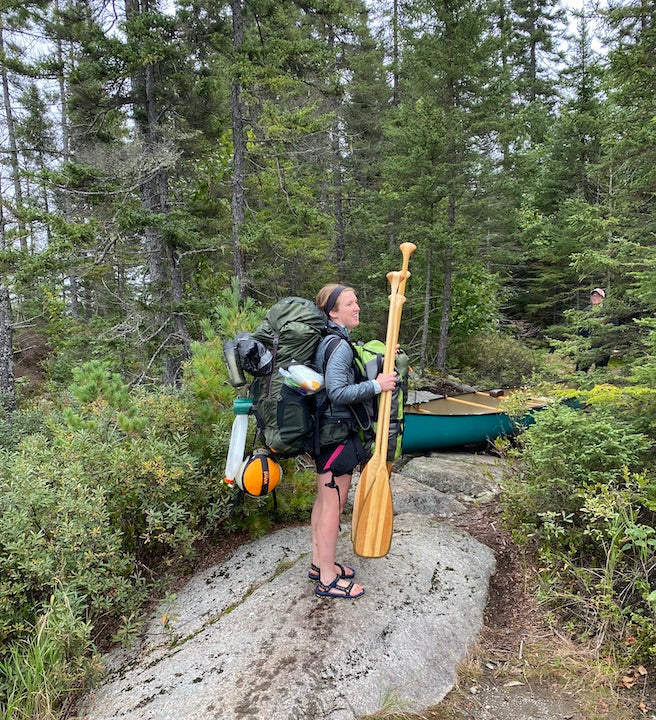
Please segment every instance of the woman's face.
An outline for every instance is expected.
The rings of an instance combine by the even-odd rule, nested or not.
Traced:
[[[357,297],[352,290],[347,289],[342,291],[337,300],[335,307],[330,312],[330,316],[333,321],[339,325],[345,327],[349,330],[353,329],[359,325],[359,315],[360,309],[357,301]]]

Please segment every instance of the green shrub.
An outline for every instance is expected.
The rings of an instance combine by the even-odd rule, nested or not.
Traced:
[[[48,629],[59,623],[60,613],[50,607],[52,597],[66,596],[73,619],[67,636],[72,644],[76,622],[79,631],[102,616],[136,618],[153,578],[177,558],[192,558],[196,542],[228,517],[232,493],[222,480],[222,466],[207,463],[208,452],[201,452],[205,439],[194,420],[195,398],[183,390],[130,390],[107,365],[94,361],[73,370],[73,381],[58,407],[41,402],[38,414],[20,414],[20,423],[13,428],[0,425],[0,437],[6,438],[0,457],[0,644],[4,650],[0,655],[0,702],[9,718],[48,717],[64,685],[69,691],[81,680],[90,645],[85,641],[65,652],[52,633],[43,630],[40,613],[49,617]],[[225,454],[227,439],[217,442],[216,454]]]
[[[27,406],[8,414],[0,405],[0,450],[12,450],[24,436],[33,433],[42,433],[47,432],[46,423],[47,406],[45,402],[32,402]]]
[[[194,355],[187,365],[183,388],[151,390],[129,388],[110,365],[96,360],[71,368],[69,389],[53,402],[42,401],[10,418],[0,417],[0,647],[0,708],[8,718],[56,717],[56,708],[63,693],[75,689],[83,679],[91,647],[93,624],[100,616],[126,619],[118,634],[128,635],[138,619],[139,607],[162,570],[176,560],[194,557],[196,543],[220,525],[262,534],[274,523],[308,519],[313,499],[314,473],[299,471],[297,460],[284,461],[285,475],[278,492],[275,513],[270,499],[259,501],[249,498],[231,513],[236,491],[222,481],[236,392],[228,383],[221,338],[206,324],[208,341],[194,346]],[[214,318],[226,337],[256,324],[259,314],[251,304],[240,310],[234,288],[227,293]]]
[[[222,482],[221,468],[207,466],[199,455],[192,450],[192,400],[181,391],[173,390],[148,391],[141,389],[129,391],[117,375],[99,363],[90,363],[75,373],[78,382],[70,387],[70,406],[63,411],[60,419],[52,417],[53,444],[63,465],[83,464],[86,485],[103,489],[108,515],[122,536],[124,548],[143,562],[149,557],[163,555],[173,551],[185,557],[193,555],[194,543],[204,535],[206,518],[211,515],[214,520],[227,512],[228,496]]]
[[[643,433],[656,441],[656,388],[645,386],[630,386],[620,387],[608,384],[596,385],[588,391],[579,392],[580,401],[591,407],[598,407],[615,417],[621,418],[623,423],[636,432]]]
[[[656,478],[647,464],[650,441],[645,435],[637,432],[614,404],[606,404],[597,396],[598,403],[583,411],[556,404],[536,414],[536,423],[527,429],[520,438],[514,475],[508,482],[503,498],[505,509],[518,539],[529,542],[539,558],[545,599],[566,613],[575,629],[587,636],[594,635],[598,642],[638,659],[656,655],[656,529]]]
[[[84,462],[62,463],[53,444],[45,436],[33,435],[26,438],[14,454],[0,456],[0,644],[19,638],[35,623],[35,614],[61,586],[72,594],[85,598],[89,612],[95,617],[128,600],[132,583],[129,579],[134,564],[124,550],[120,531],[112,523],[106,504],[106,494],[102,487],[89,487]]]
[[[449,365],[462,382],[486,388],[520,386],[531,376],[542,360],[539,353],[508,334],[489,332],[475,334],[453,348],[449,356]]]

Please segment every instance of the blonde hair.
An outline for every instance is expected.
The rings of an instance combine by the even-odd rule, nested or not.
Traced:
[[[337,298],[327,314],[336,308],[339,302],[339,296],[346,290],[356,291],[349,286],[345,286],[338,283],[329,283],[321,288],[316,297],[315,304],[326,313],[326,307],[331,295],[337,288],[341,288],[341,289]]]

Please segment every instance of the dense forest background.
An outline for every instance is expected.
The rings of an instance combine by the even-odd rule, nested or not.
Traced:
[[[585,307],[591,287],[603,286],[620,328],[613,340],[615,349],[634,358],[647,351],[656,304],[653,275],[654,109],[654,10],[645,2],[613,3],[603,11],[575,11],[552,0],[473,2],[357,2],[189,2],[4,1],[0,29],[0,52],[3,90],[0,226],[2,389],[11,394],[8,327],[13,327],[17,376],[37,372],[35,357],[52,382],[68,381],[74,365],[91,358],[109,360],[129,383],[175,382],[222,290],[236,277],[239,295],[266,305],[288,293],[312,297],[323,283],[337,278],[357,287],[365,312],[365,334],[380,335],[385,325],[386,272],[397,266],[397,244],[412,240],[417,246],[402,338],[422,368],[458,368],[478,333],[505,332],[520,338],[542,337],[571,311]]]
[[[338,280],[356,287],[362,307],[361,338],[384,337],[388,306],[386,272],[400,267],[399,243],[415,242],[400,340],[412,359],[414,386],[448,376],[482,387],[525,384],[576,397],[574,404],[550,404],[509,453],[515,473],[503,498],[507,522],[539,560],[544,597],[567,616],[567,631],[593,643],[603,657],[646,662],[656,657],[656,260],[656,5],[642,0],[569,7],[555,0],[159,0],[1,0],[0,5],[0,612],[0,711],[8,718],[60,718],[72,695],[95,677],[98,644],[131,640],[151,597],[164,594],[169,577],[189,571],[206,542],[219,543],[228,531],[265,532],[273,520],[265,500],[237,506],[223,476],[235,391],[228,383],[221,342],[258,323],[264,309],[286,294],[313,298],[323,283]],[[312,468],[287,460],[275,520],[307,521],[313,498]],[[587,312],[590,289],[605,289],[603,312]]]

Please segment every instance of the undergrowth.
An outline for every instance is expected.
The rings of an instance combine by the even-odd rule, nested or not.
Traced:
[[[643,409],[656,398],[655,390],[626,391],[598,388],[582,397],[585,408],[576,409],[557,403],[536,414],[536,423],[527,429],[510,455],[514,462],[514,473],[508,481],[502,501],[516,540],[531,550],[537,558],[541,580],[539,591],[540,599],[558,612],[565,628],[583,641],[593,643],[600,653],[609,653],[628,664],[655,659],[656,653],[656,485],[652,454],[652,420],[637,412],[631,398],[641,397]]]
[[[272,498],[236,503],[236,490],[223,481],[235,391],[228,383],[220,333],[254,325],[259,316],[251,305],[239,306],[235,287],[223,294],[214,324],[207,322],[208,340],[196,344],[180,388],[130,388],[109,364],[92,361],[72,369],[69,387],[52,399],[36,399],[10,416],[0,416],[0,716],[8,718],[56,718],[69,694],[84,686],[96,666],[94,641],[101,628],[112,628],[115,641],[134,638],[150,595],[164,591],[161,585],[168,572],[190,570],[198,558],[198,547],[208,539],[233,530],[261,536],[276,522],[292,522],[309,517],[314,480],[309,472],[298,471],[295,460],[286,461],[284,478],[277,493],[275,510]]]

